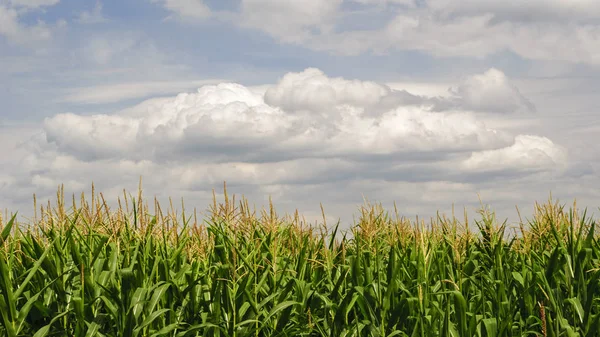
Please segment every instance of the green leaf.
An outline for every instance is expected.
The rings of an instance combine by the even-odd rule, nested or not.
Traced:
[[[0,235],[0,240],[1,238],[0,245],[4,244],[4,243],[10,235],[11,231],[15,221],[17,214],[14,214],[5,226],[2,231]]]

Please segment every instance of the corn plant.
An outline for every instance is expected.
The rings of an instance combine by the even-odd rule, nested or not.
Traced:
[[[298,215],[279,217],[271,205],[257,214],[244,199],[237,202],[226,194],[224,203],[213,202],[206,217],[199,222],[197,212],[187,214],[184,206],[164,212],[155,199],[153,213],[141,194],[119,198],[116,210],[109,207],[101,194],[92,193],[91,202],[83,196],[67,208],[61,188],[55,205],[40,206],[41,214],[26,224],[19,223],[15,214],[5,223],[0,219],[0,335],[7,336],[329,336],[596,336],[600,330],[600,248],[595,220],[574,206],[569,210],[553,201],[537,205],[532,219],[521,223],[519,235],[510,235],[507,222],[498,222],[494,213],[483,209],[475,222],[440,216],[427,223],[390,215],[381,206],[368,204],[362,208],[358,222],[345,232],[339,223],[332,227],[309,224]]]

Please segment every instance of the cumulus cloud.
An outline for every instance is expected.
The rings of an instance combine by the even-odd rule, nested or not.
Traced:
[[[91,160],[99,159],[107,157],[118,157],[126,155],[132,152],[138,126],[139,122],[135,120],[118,116],[101,115],[87,116],[81,116],[73,114],[61,114],[45,120],[44,127],[48,142],[55,144],[58,148],[66,153],[70,153],[84,159]],[[64,132],[65,129],[70,132]]]
[[[363,108],[366,114],[374,114],[391,110],[399,106],[417,106],[423,108],[431,107],[431,111],[463,110],[491,113],[536,112],[535,105],[521,94],[519,90],[502,71],[492,68],[482,73],[466,77],[458,85],[448,88],[447,96],[436,96],[416,95],[402,89],[391,89],[388,85],[367,81],[349,80],[341,78],[328,78],[320,69],[310,68],[302,72],[286,74],[277,85],[268,89],[265,94],[265,102],[272,106],[276,106],[288,111],[308,110],[313,111],[324,111],[340,105],[347,105]]]
[[[277,84],[267,89],[264,95],[239,84],[229,83],[203,86],[194,93],[185,93],[169,98],[153,99],[117,113],[86,116],[71,114],[59,114],[44,121],[45,141],[59,152],[87,161],[102,160],[149,160],[153,162],[164,162],[191,158],[201,163],[242,161],[260,163],[274,163],[302,158],[351,158],[355,161],[372,160],[374,156],[400,158],[416,158],[422,153],[459,154],[481,156],[478,151],[495,150],[512,145],[512,136],[506,132],[488,127],[467,109],[432,110],[431,102],[436,98],[415,96],[405,91],[394,90],[385,85],[372,82],[327,77],[321,70],[310,68],[302,72],[286,74]],[[500,96],[492,83],[490,90],[484,85],[477,85],[479,92],[468,86],[457,91],[457,96],[473,107],[487,109],[480,101],[484,99],[503,101],[507,99],[502,90]],[[508,154],[518,157],[520,153],[530,151],[528,147],[509,147]],[[398,97],[415,98],[414,102],[403,103]],[[502,77],[501,88],[506,79],[494,70],[492,78]],[[510,167],[519,167],[520,161],[507,161]],[[554,148],[551,143],[546,150]]]
[[[553,143],[549,138],[529,135],[518,135],[513,145],[501,149],[487,150],[473,153],[468,159],[463,162],[463,166],[469,170],[500,171],[512,167],[521,167],[525,169],[544,169],[550,166],[563,167],[566,163],[567,156],[565,149]]]
[[[341,78],[328,78],[320,69],[311,68],[299,73],[288,73],[281,79],[277,86],[268,89],[265,95],[265,102],[273,106],[277,106],[290,111],[306,109],[309,110],[321,110],[342,104],[346,104],[361,107],[373,105],[391,93],[391,89],[387,86],[368,81],[348,80]]]
[[[180,94],[175,97],[145,102],[139,106],[113,115],[82,116],[71,114],[60,114],[46,120],[44,126],[48,142],[56,146],[58,150],[88,160],[115,158],[128,158],[158,160],[170,160],[185,153],[200,158],[217,158],[224,161],[239,158],[254,161],[277,161],[283,158],[313,157],[317,158],[353,155],[390,155],[420,152],[460,152],[496,148],[509,143],[508,135],[498,130],[490,129],[470,112],[448,111],[443,113],[431,111],[427,105],[398,105],[385,111],[376,109],[386,97],[399,94],[386,86],[366,81],[352,81],[339,78],[329,78],[318,69],[308,69],[303,72],[286,74],[278,84],[267,90],[263,96],[239,84],[227,83],[203,86],[195,93]]]
[[[309,68],[302,72],[285,74],[278,82],[260,90],[233,83],[207,84],[193,92],[147,100],[135,106],[109,114],[82,115],[63,113],[45,119],[42,131],[19,146],[20,160],[10,159],[13,175],[0,177],[0,188],[20,191],[11,197],[29,202],[33,188],[40,197],[51,196],[58,184],[66,183],[72,191],[82,190],[92,180],[105,191],[118,195],[117,187],[133,189],[140,175],[146,178],[145,190],[169,194],[202,195],[202,203],[210,200],[210,193],[203,193],[227,181],[229,186],[249,197],[261,198],[265,192],[306,201],[313,200],[317,188],[320,201],[335,200],[340,203],[360,201],[361,194],[387,198],[392,189],[422,189],[393,199],[411,198],[438,207],[441,200],[470,193],[476,198],[475,184],[483,184],[507,175],[515,179],[542,172],[552,174],[563,169],[567,154],[565,149],[546,138],[532,135],[515,135],[481,121],[478,114],[462,105],[443,110],[433,110],[431,102],[440,98],[412,94],[380,83],[329,77],[319,69]],[[507,98],[490,92],[484,88],[483,93],[496,100]],[[468,95],[457,90],[454,98]],[[421,211],[425,208],[409,208],[403,211]],[[386,186],[386,192],[381,194],[380,186]],[[307,204],[294,203],[293,207],[301,207]]]
[[[450,92],[454,97],[440,100],[438,109],[448,109],[442,105],[454,106],[464,109],[478,111],[498,113],[521,112],[532,112],[536,111],[535,105],[521,94],[517,87],[512,84],[504,73],[497,69],[491,68],[482,74],[478,74],[467,77],[458,86],[450,88]]]

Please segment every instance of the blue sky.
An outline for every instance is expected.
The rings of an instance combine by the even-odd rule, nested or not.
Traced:
[[[87,192],[92,181],[113,200],[123,188],[134,191],[142,174],[147,195],[182,197],[202,210],[225,179],[233,192],[245,195],[260,208],[271,195],[283,212],[298,209],[310,219],[318,219],[322,202],[331,217],[348,223],[365,197],[389,207],[395,200],[404,216],[426,216],[450,209],[453,203],[474,213],[480,197],[503,217],[515,219],[515,204],[530,213],[534,200],[544,201],[551,193],[565,203],[577,198],[580,205],[596,210],[600,196],[595,190],[600,151],[594,140],[600,129],[598,87],[600,56],[600,3],[593,1],[536,0],[523,3],[489,0],[248,0],[230,1],[174,0],[88,1],[62,0],[0,0],[0,149],[5,155],[0,160],[0,207],[30,214],[32,193],[50,199],[60,183],[73,193]]]

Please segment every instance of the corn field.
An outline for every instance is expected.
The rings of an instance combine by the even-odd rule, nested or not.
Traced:
[[[489,210],[482,209],[477,220],[440,216],[428,223],[406,219],[369,204],[361,208],[358,222],[343,234],[338,225],[310,225],[298,215],[279,217],[272,206],[259,212],[251,209],[245,199],[237,202],[226,195],[223,202],[214,201],[204,219],[198,219],[196,210],[187,214],[184,206],[163,211],[156,200],[149,205],[142,198],[141,188],[136,198],[125,195],[112,210],[100,194],[66,203],[60,188],[55,205],[40,206],[30,224],[17,223],[15,216],[4,215],[0,223],[0,336],[332,336],[600,336],[600,246],[593,219],[573,206],[569,211],[554,201],[536,205],[533,217],[521,222],[514,233]]]

